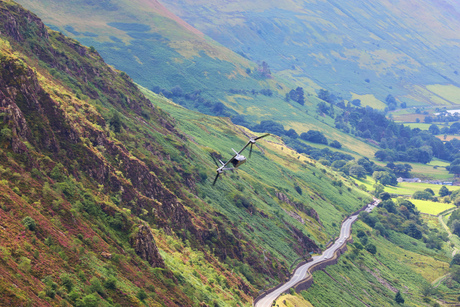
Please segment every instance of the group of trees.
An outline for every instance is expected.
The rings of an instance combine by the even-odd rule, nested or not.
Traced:
[[[335,170],[344,174],[358,178],[364,178],[369,175],[373,177],[375,181],[382,185],[397,185],[397,181],[393,171],[389,168],[378,165],[366,158],[362,158],[356,161],[354,160],[336,160],[329,164],[322,160],[319,161],[324,164],[329,165]]]
[[[451,113],[447,111],[445,107],[442,109],[436,108],[435,110],[437,113],[431,116],[425,116],[424,122],[427,123],[437,122],[446,124],[450,122],[457,122],[460,118],[460,114],[456,112],[457,113]],[[419,114],[423,112],[419,109],[416,109],[416,114],[417,112]],[[449,131],[449,130],[444,129],[441,133],[445,133]],[[430,114],[428,112],[424,111],[423,113],[427,115],[428,114]],[[458,134],[458,129],[457,132],[454,132]],[[454,134],[454,133],[450,133],[450,134]],[[448,126],[447,129],[449,129]],[[442,127],[445,128],[447,127]]]
[[[328,140],[327,139],[320,131],[314,130],[309,130],[309,131],[302,133],[300,136],[301,139],[307,141],[314,143],[323,144],[327,145],[328,144]]]
[[[180,86],[176,86],[169,90],[162,88],[158,86],[154,86],[151,90],[156,93],[162,95],[167,98],[172,100],[177,103],[186,107],[192,105],[201,112],[205,114],[217,116],[232,116],[235,112],[226,107],[223,103],[219,102],[212,101],[207,99],[202,96],[202,90],[197,90],[192,92],[186,93]]]
[[[460,133],[460,123],[455,123],[448,127],[440,128],[433,124],[428,131],[423,131],[418,128],[411,129],[410,127],[395,123],[394,121],[387,118],[385,112],[374,109],[368,106],[362,108],[359,100],[354,100],[346,104],[341,98],[334,95],[325,90],[320,90],[317,97],[322,100],[317,106],[317,112],[335,118],[335,127],[346,133],[350,133],[363,138],[372,140],[382,148],[376,152],[376,158],[382,161],[391,162],[396,161],[426,163],[430,162],[434,157],[450,161],[454,160],[458,151],[460,150],[460,141],[451,141],[444,143],[434,135],[441,133]],[[384,101],[390,110],[397,106],[397,101],[392,95],[388,95]],[[402,103],[400,107],[406,107]]]
[[[259,90],[253,89],[249,90],[243,89],[231,89],[230,88],[229,93],[234,94],[239,94],[246,95],[250,94],[255,96],[259,94],[270,97],[273,96],[273,91],[270,89],[265,89]]]
[[[302,87],[297,87],[294,91],[294,89],[290,91],[290,92],[286,94],[285,99],[288,103],[290,99],[291,100],[295,101],[301,105],[304,105],[305,101],[304,95],[304,91]]]
[[[457,235],[458,236],[460,236],[460,211],[458,210],[457,210],[453,212],[448,221],[448,225],[453,233]]]
[[[400,198],[397,199],[396,203],[392,200],[390,194],[386,192],[384,192],[379,195],[383,201],[379,204],[377,213],[371,213],[363,212],[360,214],[364,222],[376,230],[378,234],[386,238],[391,241],[393,238],[391,231],[403,233],[415,239],[423,241],[426,245],[427,248],[436,249],[441,249],[443,243],[449,239],[446,232],[431,232],[421,220],[418,211],[413,203],[407,200]]]
[[[417,191],[413,193],[412,198],[415,199],[428,200],[436,202],[440,200],[439,199],[431,188],[427,188],[422,191]],[[459,192],[455,191],[452,193],[446,186],[442,186],[439,191],[439,197],[443,198],[444,203],[445,202],[449,202],[454,201],[457,199]],[[457,201],[458,201],[460,205],[460,197]],[[448,196],[453,195],[450,197]]]
[[[389,94],[386,98],[385,100],[385,104],[387,104],[387,107],[389,111],[392,111],[396,109],[398,105],[397,101],[396,100],[393,95]],[[404,102],[400,104],[401,108],[406,108],[407,106],[408,105]]]

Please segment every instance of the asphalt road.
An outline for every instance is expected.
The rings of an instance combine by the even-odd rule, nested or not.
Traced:
[[[313,265],[329,259],[333,257],[334,253],[338,250],[349,237],[351,233],[351,227],[353,223],[358,217],[358,215],[354,215],[346,219],[343,223],[339,238],[336,239],[333,245],[332,245],[321,254],[317,256],[313,256],[313,261],[307,263],[298,268],[295,272],[291,279],[282,286],[270,293],[256,303],[255,307],[268,307],[272,306],[273,301],[277,299],[282,293],[294,286],[301,281],[307,277],[307,273],[309,268]],[[378,205],[378,201],[374,203],[369,205],[364,211],[370,212]]]

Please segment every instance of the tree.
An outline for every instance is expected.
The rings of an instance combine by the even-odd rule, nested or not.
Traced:
[[[411,223],[404,231],[404,233],[416,239],[420,239],[422,238],[422,234],[420,230],[418,230],[417,226],[413,223]]]
[[[0,130],[0,141],[1,139],[10,140],[12,136],[12,130],[6,127]]]
[[[433,124],[428,128],[430,129],[428,129],[431,134],[436,135],[440,134],[440,130],[438,126],[434,124]]]
[[[405,301],[400,292],[399,290],[395,296],[395,302],[399,304],[403,304]]]
[[[119,133],[121,130],[121,120],[118,114],[116,112],[111,119],[110,121],[110,125],[114,130],[114,132]]]
[[[365,178],[366,176],[366,169],[362,166],[357,164],[353,164],[349,169],[349,172],[350,176],[353,176],[357,178]]]
[[[451,228],[452,232],[458,236],[460,236],[460,221],[458,220],[454,220],[451,225]]]
[[[454,265],[460,265],[460,254],[458,254],[454,255],[454,256],[451,262],[450,263],[451,268]]]
[[[306,141],[322,144],[328,144],[327,138],[320,132],[315,130],[309,130],[306,134],[305,132],[300,135],[300,138]]]
[[[336,140],[333,140],[330,144],[331,147],[339,149],[342,147],[341,143]]]
[[[328,106],[325,102],[322,101],[318,103],[316,111],[319,114],[323,114],[330,115],[329,107]]]
[[[412,196],[413,199],[430,200],[432,199],[432,194],[430,192],[424,191],[416,191]]]
[[[360,107],[361,105],[361,100],[357,99],[355,99],[351,101],[351,105],[352,104],[355,106]]]
[[[272,133],[278,135],[282,136],[281,135],[285,134],[284,126],[282,124],[275,122],[271,120],[262,120],[259,125],[254,126],[252,130],[256,132],[267,132]]]
[[[330,102],[330,95],[329,91],[321,89],[320,89],[318,93],[318,98],[327,102]]]
[[[397,103],[396,100],[393,95],[389,94],[386,98],[385,101],[387,105],[390,104],[395,104]]]
[[[382,194],[381,192],[379,196],[382,201],[385,201],[391,199],[391,195],[387,192],[383,192]]]
[[[34,219],[29,216],[26,216],[26,217],[22,219],[22,224],[27,228],[32,231],[34,231],[36,228],[36,223]]]
[[[375,254],[377,253],[377,249],[375,245],[370,243],[371,244],[366,245],[366,249],[369,253],[374,254]]]
[[[346,161],[342,160],[338,160],[334,161],[331,165],[331,167],[337,170],[338,170],[344,166],[346,165]]]
[[[260,73],[263,77],[270,78],[271,78],[271,72],[268,63],[267,64],[264,60],[261,65],[259,65],[258,69]]]
[[[358,230],[357,233],[357,237],[360,238],[367,236],[365,232],[361,230]]]
[[[179,85],[177,85],[171,89],[171,91],[172,95],[176,97],[180,97],[183,96],[184,93],[182,89]]]
[[[144,301],[147,297],[148,299],[148,296],[145,291],[144,289],[140,289],[137,293],[136,296],[139,300]]]
[[[296,100],[299,104],[304,105],[305,101],[304,96],[304,92],[302,87],[297,87],[296,90],[297,100]]]
[[[374,194],[376,196],[383,192],[384,192],[384,186],[380,183],[376,183],[376,185],[375,183],[373,187],[374,189],[373,195]]]
[[[450,192],[446,186],[442,186],[439,191],[439,195],[442,197],[448,196],[450,193]]]
[[[297,133],[294,129],[290,128],[292,129],[290,129],[286,132],[286,136],[290,137],[294,139],[298,138],[299,137]]]
[[[379,182],[383,185],[389,185],[396,186],[397,184],[397,180],[394,174],[390,173],[387,171],[376,171],[373,173],[373,177],[375,181]]]

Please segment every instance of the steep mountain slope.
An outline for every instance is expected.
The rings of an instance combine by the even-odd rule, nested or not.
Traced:
[[[62,1],[50,0],[38,1],[20,0],[19,2],[40,15],[47,24],[89,46],[94,46],[106,61],[116,68],[127,72],[135,82],[149,89],[153,89],[187,108],[207,114],[232,117],[235,123],[238,114],[243,115],[247,126],[253,126],[264,120],[273,120],[284,125],[285,130],[294,129],[299,135],[311,129],[322,131],[329,140],[339,140],[343,146],[342,150],[334,150],[357,157],[363,155],[371,158],[377,150],[373,144],[336,129],[333,118],[316,115],[317,105],[321,100],[306,92],[304,106],[292,100],[286,101],[286,94],[300,85],[313,91],[319,87],[314,84],[280,78],[271,73],[269,68],[252,62],[211,40],[175,17],[156,1],[134,1],[114,0],[101,2],[91,1]]]
[[[151,305],[186,306],[201,304],[248,305],[259,289],[267,284],[282,281],[294,259],[319,251],[338,230],[341,219],[367,202],[369,197],[343,178],[290,151],[280,143],[268,143],[265,157],[255,154],[253,173],[242,172],[225,176],[215,189],[210,183],[215,173],[209,153],[217,149],[223,153],[247,138],[228,120],[208,117],[183,109],[152,93],[148,93],[157,106],[178,108],[189,117],[181,123],[181,132],[176,121],[145,98],[127,75],[106,65],[96,51],[45,27],[37,17],[11,1],[1,1],[0,6],[0,124],[1,217],[0,240],[0,291],[4,304],[19,305],[31,302],[41,305],[71,304],[85,306],[101,304],[141,305],[143,301]]]
[[[311,252],[318,253],[337,233],[342,219],[369,201],[371,196],[356,188],[353,180],[293,151],[275,136],[261,142],[261,149],[255,149],[251,160],[236,173],[229,173],[212,186],[215,170],[210,154],[227,158],[231,153],[230,148],[245,144],[250,131],[232,124],[228,118],[210,117],[184,108],[146,89],[141,93],[128,75],[107,65],[96,51],[45,27],[38,17],[11,1],[1,1],[0,7],[0,297],[4,305],[142,306],[249,306],[259,290],[282,281],[291,265]],[[427,263],[439,265],[446,257],[440,257],[441,261],[422,261],[382,277],[387,282],[396,283],[395,278],[413,277],[420,284],[432,278],[417,266]],[[399,243],[420,254],[438,256],[418,241],[396,234]],[[382,238],[378,230],[363,226],[371,240],[380,240],[401,259],[404,252]],[[379,301],[387,302],[388,291],[383,289],[374,293]],[[420,305],[420,287],[416,286],[411,300]],[[391,261],[378,264],[366,253],[366,265],[388,265]],[[356,267],[350,283],[361,278]]]
[[[96,47],[107,62],[126,72],[140,84],[148,88],[156,86],[169,90],[178,85],[187,93],[203,90],[207,98],[219,96],[212,93],[221,92],[233,87],[242,82],[257,89],[269,86],[267,82],[253,78],[246,73],[246,68],[253,69],[254,65],[247,60],[207,38],[200,32],[171,13],[155,0],[124,1],[120,0],[96,1],[59,1],[52,0],[43,2],[25,1],[19,2],[39,15],[54,29],[65,33],[87,45]]]
[[[277,1],[213,1],[161,0],[166,7],[203,32],[229,48],[245,55],[255,61],[265,61],[278,71],[287,71],[282,75],[290,75],[300,79],[310,79],[326,88],[337,92],[347,99],[352,97],[352,93],[361,95],[372,94],[383,102],[388,93],[409,104],[455,104],[454,100],[449,99],[449,91],[440,91],[436,84],[460,86],[460,80],[458,63],[460,51],[459,41],[460,7],[457,1],[450,0],[360,1],[299,1],[295,0]]]

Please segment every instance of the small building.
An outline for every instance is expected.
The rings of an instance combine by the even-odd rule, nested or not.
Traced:
[[[421,179],[417,178],[404,178],[400,177],[398,178],[397,179],[398,183],[405,182],[420,183],[421,181]]]

